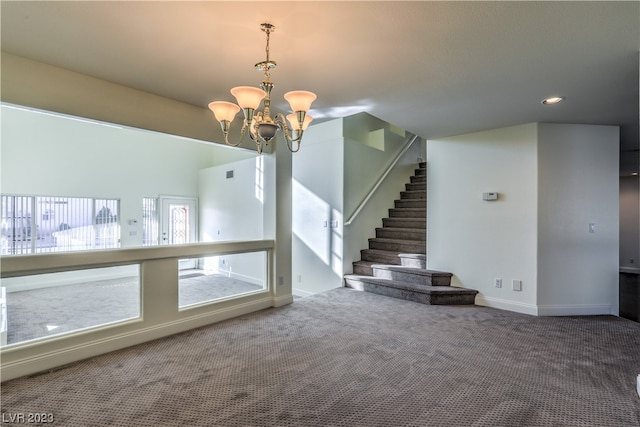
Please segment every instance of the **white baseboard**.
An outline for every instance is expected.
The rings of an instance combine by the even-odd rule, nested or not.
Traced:
[[[301,297],[306,297],[310,296],[315,295],[315,293],[298,289],[297,290],[294,286],[293,291],[293,295]]]
[[[275,302],[269,295],[262,299],[215,310],[207,313],[187,317],[172,321],[141,328],[128,332],[65,347],[31,357],[27,357],[6,363],[2,363],[1,370],[2,381],[8,380],[48,370],[91,357],[139,344],[156,339],[208,325],[275,306]],[[285,296],[279,299],[285,300]],[[34,347],[38,344],[32,344]]]
[[[552,305],[538,306],[538,316],[578,316],[601,315],[612,315],[612,309],[610,305],[603,304],[601,305]]]
[[[293,297],[292,293],[291,294],[281,296],[277,297],[273,297],[272,299],[272,303],[273,301],[272,307],[280,307],[293,303]]]
[[[522,303],[514,301],[507,300],[490,297],[488,297],[478,294],[476,297],[475,304],[477,305],[484,306],[506,310],[525,314],[534,315],[538,315],[538,307],[535,305]]]
[[[612,307],[606,304],[578,305],[535,305],[478,295],[477,294],[475,304],[490,307],[526,314],[538,316],[577,316],[600,315],[612,315]]]
[[[232,272],[224,272],[228,274],[228,277],[242,281],[257,285],[263,287],[264,287],[264,280],[250,276]]]

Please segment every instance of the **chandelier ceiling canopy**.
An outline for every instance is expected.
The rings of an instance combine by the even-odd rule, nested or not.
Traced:
[[[220,124],[223,132],[226,144],[237,147],[242,141],[248,129],[249,136],[256,144],[258,153],[262,153],[263,148],[274,138],[278,130],[282,131],[290,151],[295,153],[299,150],[302,137],[304,132],[313,118],[307,114],[313,101],[317,98],[314,93],[302,90],[291,91],[284,94],[284,98],[288,101],[293,112],[285,116],[281,113],[277,113],[272,119],[270,110],[271,94],[274,85],[271,81],[270,71],[276,67],[276,62],[270,59],[269,42],[271,33],[275,31],[275,27],[268,23],[261,24],[261,30],[266,33],[266,59],[255,64],[256,69],[263,72],[264,78],[259,88],[248,86],[240,86],[232,88],[230,92],[236,98],[237,104],[225,101],[212,101],[208,106]],[[239,140],[236,144],[229,141],[229,132],[230,126],[236,115],[242,109],[244,117]],[[262,102],[263,106],[262,111],[258,110]]]

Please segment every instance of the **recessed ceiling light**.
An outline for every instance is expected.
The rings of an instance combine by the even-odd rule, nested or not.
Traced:
[[[552,105],[557,104],[564,100],[565,98],[563,97],[555,96],[544,99],[542,102],[542,104],[547,105]]]

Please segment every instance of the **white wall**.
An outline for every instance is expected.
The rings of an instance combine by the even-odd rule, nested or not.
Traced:
[[[121,200],[122,247],[136,246],[142,243],[142,198],[162,195],[198,197],[198,171],[214,164],[221,155],[227,160],[246,156],[244,151],[165,134],[118,126],[40,111],[23,109],[8,105],[2,105],[1,147],[1,173],[0,190],[4,194],[49,195],[53,196],[117,198]],[[129,219],[138,220],[137,225],[128,226]]]
[[[103,80],[94,77],[7,53],[2,51],[0,60],[2,90],[0,94],[3,102],[21,105],[83,117],[111,123],[116,123],[140,129],[146,129],[167,134],[184,136],[198,140],[214,142],[224,141],[220,127],[207,108],[203,108]],[[255,150],[255,145],[246,142],[242,145]]]
[[[200,241],[207,242],[238,241],[264,239],[264,201],[263,158],[253,153],[251,158],[201,170],[199,176]],[[253,283],[261,283],[265,277],[266,259],[263,253],[220,256],[214,260],[220,272],[227,273],[232,277]],[[233,172],[233,178],[227,178],[227,172]]]
[[[292,274],[294,293],[302,296],[341,286],[342,282],[342,254],[344,157],[343,120],[338,119],[311,126],[305,133],[300,151],[293,155],[292,166]]]
[[[525,313],[545,315],[594,314],[617,314],[618,228],[618,127],[551,124],[528,124],[430,141],[427,145],[428,174],[427,268],[453,272],[455,285],[480,290],[476,303]],[[482,192],[500,192],[500,198],[494,202],[482,201]],[[522,280],[522,291],[511,290],[513,279]],[[502,288],[494,288],[495,278],[503,278]],[[595,233],[589,233],[589,223],[595,223]]]
[[[256,184],[261,172],[258,167],[261,157],[254,154],[252,158],[209,168],[199,171],[200,225],[200,239],[204,242],[211,242],[262,239],[264,235],[263,228],[263,202],[260,198],[260,187]],[[233,172],[233,178],[226,178],[227,171]]]
[[[427,148],[427,268],[453,272],[453,285],[480,290],[476,303],[534,314],[536,302],[536,271],[537,185],[536,124],[518,126],[428,141]],[[482,201],[482,192],[496,192],[500,193],[498,201]],[[522,291],[510,290],[513,279],[522,280]],[[502,288],[494,288],[495,278],[502,278]]]
[[[538,165],[538,305],[540,314],[618,314],[619,240],[619,132],[618,127],[556,124],[539,124],[538,145],[539,160]],[[594,224],[595,228],[593,234],[589,230],[589,224]]]

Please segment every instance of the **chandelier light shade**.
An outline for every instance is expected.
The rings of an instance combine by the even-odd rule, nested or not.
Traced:
[[[294,112],[301,111],[308,112],[312,103],[317,97],[314,93],[300,90],[296,91],[287,92],[284,97],[289,103],[291,107]]]
[[[243,110],[248,108],[249,109],[256,110],[259,106],[262,100],[266,95],[265,91],[254,87],[246,86],[240,86],[231,89],[231,93],[236,99],[238,104]]]
[[[226,144],[237,147],[242,141],[248,129],[249,137],[256,143],[258,153],[262,153],[263,148],[274,138],[279,130],[283,133],[288,147],[291,152],[297,152],[300,148],[303,133],[314,118],[307,114],[313,102],[317,97],[314,93],[302,90],[290,91],[283,96],[288,102],[293,112],[285,117],[282,113],[276,113],[273,119],[270,114],[271,92],[274,86],[270,79],[270,70],[276,67],[275,61],[270,60],[269,43],[271,33],[275,31],[275,27],[267,22],[261,25],[261,30],[266,33],[266,60],[255,64],[255,68],[264,73],[264,79],[259,88],[248,86],[240,86],[232,88],[230,92],[236,98],[237,104],[224,101],[215,101],[208,104],[209,108],[220,124],[223,132]],[[239,140],[237,143],[230,143],[229,138],[229,131],[231,123],[241,109],[244,117]],[[262,112],[258,109],[263,105]]]
[[[240,109],[237,105],[230,102],[222,101],[218,101],[209,103],[209,107],[213,112],[215,117],[220,123],[225,121],[229,122],[233,121],[233,120]]]

